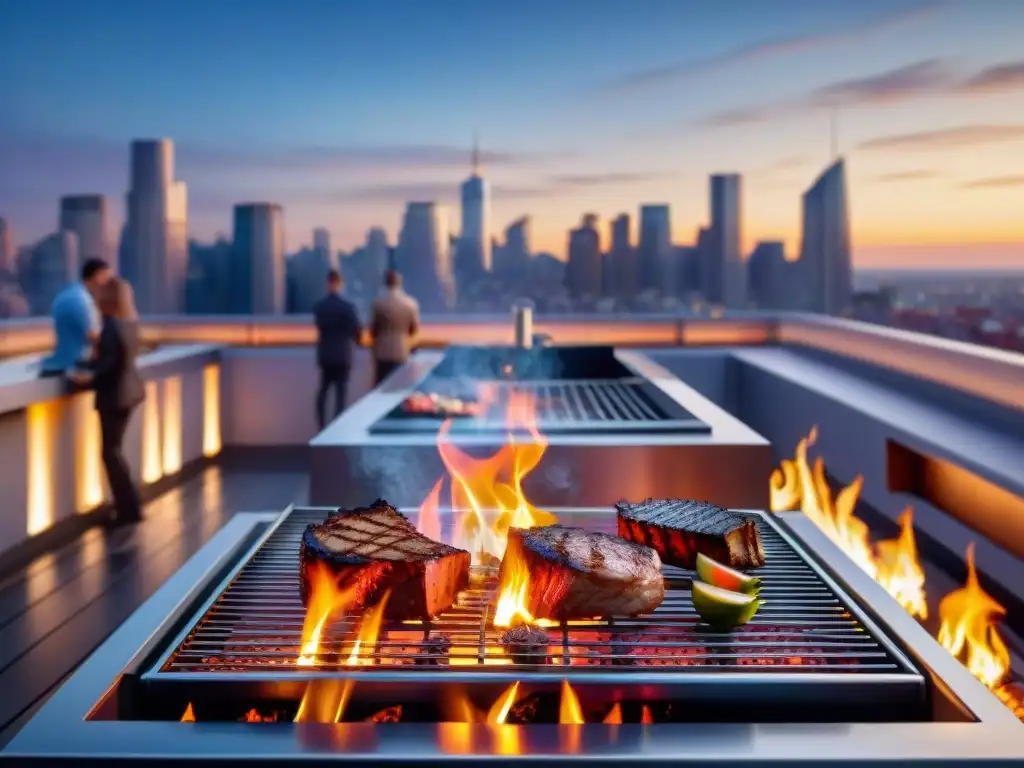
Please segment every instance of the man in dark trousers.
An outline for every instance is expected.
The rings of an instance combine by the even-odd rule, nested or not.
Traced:
[[[380,385],[389,375],[408,361],[411,349],[419,329],[420,318],[418,302],[402,290],[401,274],[390,269],[384,276],[385,293],[375,299],[372,305],[371,329],[373,340],[373,352],[376,370],[375,385]]]
[[[341,413],[345,406],[347,387],[351,370],[353,347],[359,343],[362,331],[357,312],[353,304],[341,295],[343,281],[339,271],[331,270],[327,278],[327,295],[314,306],[313,312],[318,333],[317,350],[317,360],[321,376],[316,402],[318,422],[322,431],[326,425],[325,410],[328,391],[333,387],[335,394],[335,417]]]

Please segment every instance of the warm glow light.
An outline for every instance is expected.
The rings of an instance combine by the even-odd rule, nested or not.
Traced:
[[[901,531],[896,539],[881,541],[877,543],[877,580],[911,615],[921,619],[927,619],[928,611],[925,593],[925,575],[919,563],[913,528],[913,518],[912,509],[908,507],[900,516]]]
[[[567,680],[563,680],[561,688],[561,694],[559,710],[559,724],[584,724],[585,721],[579,700],[571,686]]]
[[[317,561],[309,565],[310,590],[302,634],[302,641],[297,665],[309,667],[316,665],[322,632],[328,620],[343,613],[351,603],[355,594],[350,590],[343,590],[338,586],[335,575],[325,566]]]
[[[650,709],[648,705],[643,705],[641,711],[641,724],[654,724],[654,719]]]
[[[505,724],[509,713],[516,700],[517,695],[520,683],[516,681],[500,695],[488,712],[485,719],[488,724],[497,725],[501,725]]]
[[[1009,652],[998,631],[998,624],[1006,613],[1005,608],[983,590],[979,582],[975,567],[974,544],[968,546],[966,558],[968,571],[965,586],[952,592],[943,598],[939,606],[940,628],[937,639],[948,651],[956,657],[980,680],[992,689],[1004,683],[1010,664]]]
[[[222,449],[221,438],[220,400],[220,366],[216,364],[210,364],[203,369],[203,455],[208,458],[218,455]]]
[[[187,707],[180,720],[180,722],[195,722],[196,720],[194,712],[192,703],[188,703]]]
[[[623,723],[621,704],[616,702],[605,717],[603,721],[604,724],[617,725]]]
[[[147,381],[145,385],[145,399],[142,410],[142,481],[147,484],[155,482],[162,477],[162,465],[160,431],[159,389],[156,381]]]
[[[365,612],[360,624],[355,643],[347,660],[347,664],[357,666],[369,666],[375,663],[373,656],[376,643],[380,632],[385,608],[390,595],[390,591],[384,593],[380,601]]]
[[[341,721],[346,707],[354,687],[354,681],[350,678],[344,680],[335,678],[323,680],[315,680],[310,682],[302,699],[294,719],[295,723],[335,723]]]
[[[164,475],[172,475],[180,471],[182,464],[182,381],[180,376],[174,376],[164,380],[162,384],[163,397],[161,402],[162,408],[162,469]]]
[[[62,401],[55,400],[30,404],[26,410],[27,507],[26,530],[28,535],[34,535],[52,526],[55,521],[55,514],[52,481],[53,451],[59,444],[57,429],[62,413]]]
[[[440,496],[444,481],[443,477],[438,479],[433,489],[421,506],[419,512],[416,527],[421,534],[436,541],[441,541],[440,512]]]
[[[72,400],[72,410],[74,418],[75,439],[76,509],[80,513],[90,511],[101,505],[105,498],[104,480],[101,463],[101,431],[98,413],[94,406],[94,395],[90,393],[80,393]]]

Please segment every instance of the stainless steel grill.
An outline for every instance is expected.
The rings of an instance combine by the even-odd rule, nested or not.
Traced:
[[[517,395],[530,396],[536,405],[537,426],[543,433],[554,434],[573,432],[685,432],[708,433],[710,428],[676,403],[658,397],[647,380],[637,377],[602,380],[546,380],[522,382],[490,381],[480,383],[494,394],[485,413],[476,417],[459,417],[453,420],[452,431],[466,430],[476,432],[507,431],[507,416],[510,400]],[[400,406],[375,425],[371,431],[378,433],[402,433],[437,430],[442,418],[406,412]],[[476,388],[462,381],[431,376],[416,389],[421,393],[432,393],[469,400],[477,398]]]
[[[295,509],[288,513],[201,607],[178,638],[141,678],[148,685],[193,683],[286,682],[338,675],[391,684],[500,683],[537,680],[620,686],[693,700],[702,696],[817,701],[835,706],[836,697],[866,704],[914,706],[924,701],[924,679],[908,660],[769,516],[758,516],[768,564],[760,570],[765,604],[748,626],[731,633],[713,632],[699,621],[689,595],[690,571],[665,566],[667,588],[664,603],[651,615],[639,618],[569,622],[548,629],[549,647],[530,664],[513,663],[500,646],[500,631],[489,626],[496,597],[494,581],[476,580],[456,606],[429,624],[414,622],[385,624],[374,647],[360,653],[361,668],[347,666],[360,616],[346,617],[324,634],[316,668],[297,666],[304,614],[298,595],[297,560],[300,535],[305,526],[326,516],[324,509]],[[555,511],[565,523],[609,531],[615,516],[607,511]],[[721,687],[726,682],[753,684]]]

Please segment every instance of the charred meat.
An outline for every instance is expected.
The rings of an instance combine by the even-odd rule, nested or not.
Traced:
[[[442,418],[475,416],[480,414],[481,407],[479,403],[454,397],[433,393],[413,393],[403,400],[401,406],[402,410],[408,413]]]
[[[614,616],[631,616],[650,612],[664,600],[664,583],[658,554],[651,548],[628,542],[618,537],[571,527],[554,525],[538,528],[509,530],[508,541],[498,578],[502,585],[513,583],[525,573],[527,586],[524,606],[534,618],[560,620]]]
[[[375,604],[390,590],[385,616],[393,620],[427,619],[438,615],[454,603],[460,591],[469,585],[470,553],[423,536],[404,516],[383,500],[378,500],[369,507],[336,511],[324,523],[308,525],[302,536],[300,550],[300,592],[304,605],[308,600],[311,580],[309,570],[315,562],[325,566],[336,576],[339,587],[354,590],[350,610],[357,611]]]
[[[755,519],[717,506],[707,502],[677,499],[659,500],[650,499],[635,504],[624,501],[616,503],[619,536],[634,543],[647,545],[657,551],[663,562],[693,570],[698,552],[732,568],[755,568],[765,565],[765,557]]]
[[[516,664],[531,664],[544,663],[546,654],[550,642],[547,632],[540,628],[529,625],[519,625],[505,631],[501,636],[500,641],[504,649]]]

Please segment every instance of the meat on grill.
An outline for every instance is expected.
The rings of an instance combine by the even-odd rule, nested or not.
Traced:
[[[635,504],[623,500],[616,504],[619,536],[629,541],[649,546],[656,550],[665,563],[690,569],[694,569],[697,553],[734,568],[755,568],[765,565],[765,557],[755,519],[706,502],[678,499],[658,500],[650,499]]]
[[[368,507],[336,511],[324,523],[308,525],[302,536],[300,550],[300,592],[303,604],[307,604],[311,584],[310,569],[316,562],[325,566],[336,576],[339,587],[353,590],[352,612],[376,604],[388,590],[390,594],[384,615],[391,620],[427,619],[436,616],[451,606],[469,582],[470,553],[423,536],[404,516],[385,501],[378,500]]]
[[[511,528],[499,576],[500,584],[511,583],[515,569],[526,569],[528,579],[524,606],[533,617],[559,620],[614,616],[632,616],[653,611],[664,599],[664,583],[658,554],[651,548],[631,543],[614,536],[561,525],[552,525],[530,529]]]

